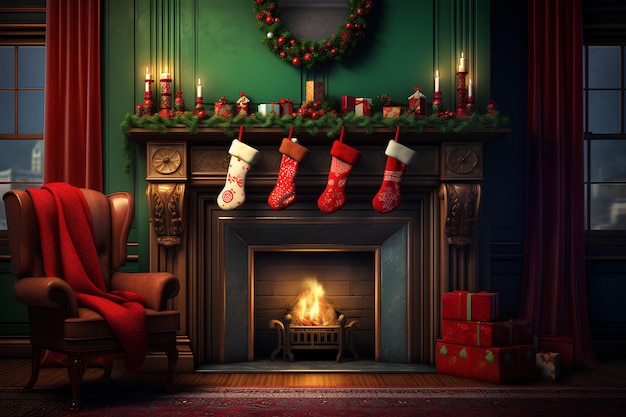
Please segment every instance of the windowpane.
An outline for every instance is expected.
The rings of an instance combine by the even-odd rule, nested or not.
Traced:
[[[39,134],[43,133],[44,107],[44,90],[26,90],[24,91],[18,91],[18,133],[23,134],[31,134],[35,133]]]
[[[45,48],[41,46],[24,47],[18,47],[18,88],[44,88],[45,70]]]
[[[621,88],[621,48],[618,46],[590,46],[588,53],[589,88]]]
[[[14,47],[0,46],[0,88],[15,88],[14,53]]]
[[[626,182],[626,140],[594,140],[591,144],[591,182]]]
[[[626,184],[592,184],[591,187],[590,215],[591,229],[596,230],[626,230]]]
[[[15,134],[15,124],[14,120],[15,116],[15,102],[14,104],[15,90],[0,90],[0,134]]]
[[[620,91],[588,91],[588,132],[598,134],[621,133],[621,96]]]

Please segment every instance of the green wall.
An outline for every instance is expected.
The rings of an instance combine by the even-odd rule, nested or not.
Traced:
[[[131,190],[137,198],[137,221],[131,237],[139,242],[139,269],[148,269],[147,242],[149,229],[145,196],[145,158],[141,147],[135,144],[135,162],[128,175],[121,170],[124,163],[123,140],[119,126],[125,114],[134,110],[135,105],[143,100],[145,67],[149,67],[152,74],[159,74],[166,66],[173,76],[173,91],[181,89],[188,107],[193,104],[196,80],[202,78],[204,103],[212,103],[223,95],[234,101],[242,90],[252,100],[251,109],[255,111],[257,104],[287,98],[298,104],[303,101],[305,81],[311,79],[324,81],[327,96],[337,100],[343,95],[374,97],[386,93],[396,102],[404,105],[414,86],[420,86],[428,98],[432,98],[434,70],[439,69],[445,106],[454,107],[456,81],[454,77],[460,52],[464,51],[477,94],[477,108],[483,111],[490,96],[489,0],[375,1],[367,35],[352,55],[340,63],[334,62],[315,69],[297,68],[282,61],[262,43],[263,35],[257,27],[252,0],[235,0],[227,2],[212,0],[111,0],[104,3],[104,21],[102,30],[105,164],[105,187],[107,191]]]

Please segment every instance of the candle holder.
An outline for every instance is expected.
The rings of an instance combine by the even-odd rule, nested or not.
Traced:
[[[172,113],[171,106],[171,84],[172,80],[168,73],[168,76],[160,78],[160,86],[161,94],[160,92],[161,105],[159,113],[162,117],[171,117]]]
[[[181,90],[177,90],[177,95],[175,99],[174,106],[175,111],[177,115],[182,115],[185,111],[186,110],[183,96],[181,95],[183,94]]]
[[[201,119],[206,117],[207,115],[206,111],[203,105],[203,97],[197,97],[196,100],[195,111],[197,116]]]
[[[467,90],[466,79],[467,71],[460,71],[456,73],[457,77],[457,102],[456,117],[467,117],[466,109],[467,103]]]
[[[432,103],[433,111],[437,114],[443,111],[443,106],[442,95],[441,91],[435,91],[433,94],[433,99]]]
[[[474,113],[475,109],[474,100],[473,96],[468,96],[467,98],[467,102],[465,110],[466,114],[466,116],[470,116]]]

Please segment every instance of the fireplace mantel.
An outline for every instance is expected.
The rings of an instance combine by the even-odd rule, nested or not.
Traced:
[[[127,132],[129,138],[145,151],[147,190],[151,224],[150,261],[151,269],[171,271],[181,278],[181,290],[176,306],[181,312],[181,344],[189,345],[180,349],[197,365],[212,359],[203,357],[203,342],[196,340],[202,332],[202,301],[197,298],[199,281],[206,279],[199,270],[203,249],[199,232],[203,210],[217,210],[214,200],[224,184],[230,158],[228,148],[238,132],[229,135],[221,128],[200,128],[193,134],[184,126],[168,128],[166,132],[132,127]],[[440,293],[454,289],[478,290],[478,237],[476,232],[483,174],[483,144],[499,139],[510,131],[501,127],[461,133],[443,132],[427,127],[421,132],[401,131],[398,141],[416,151],[416,160],[403,174],[401,188],[403,196],[427,195],[423,202],[431,213],[424,221],[431,236],[426,239],[434,247],[430,280],[435,281],[433,293],[422,295],[420,310],[429,309],[420,331],[420,346],[412,347],[410,357],[413,362],[433,363],[435,338],[439,335]],[[343,142],[362,151],[362,157],[351,173],[346,191],[347,198],[367,204],[380,186],[386,159],[384,152],[389,140],[393,140],[396,131],[382,126],[367,132],[363,129],[351,129],[344,134]],[[278,127],[244,129],[242,141],[260,151],[260,155],[246,177],[246,205],[266,213],[262,207],[276,182],[282,156],[278,151],[282,138],[288,136]],[[293,134],[310,152],[300,166],[297,176],[298,201],[308,210],[316,210],[315,201],[326,184],[330,160],[329,150],[335,138],[328,138],[328,129],[320,129],[316,136],[304,131]],[[275,215],[288,217],[297,211],[286,208]],[[223,212],[224,216],[237,215],[237,210]]]

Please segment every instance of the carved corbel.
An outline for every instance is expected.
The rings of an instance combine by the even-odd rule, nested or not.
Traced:
[[[177,245],[181,243],[184,230],[182,214],[185,188],[184,183],[152,183],[148,185],[146,194],[149,203],[150,219],[156,234],[157,243],[164,246],[169,247]]]
[[[457,246],[465,246],[470,244],[474,239],[480,200],[481,188],[480,184],[472,183],[442,183],[440,187],[440,197],[443,201],[442,210],[445,220],[444,230],[449,244]]]

